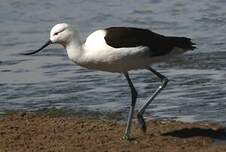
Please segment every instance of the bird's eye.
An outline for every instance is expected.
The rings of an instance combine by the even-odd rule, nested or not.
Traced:
[[[57,31],[56,33],[54,33],[55,36],[59,34]]]

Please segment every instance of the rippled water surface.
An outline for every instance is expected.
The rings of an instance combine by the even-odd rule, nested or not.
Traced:
[[[157,70],[169,78],[170,81],[167,87],[147,109],[146,117],[156,117],[169,118],[187,121],[202,120],[207,120],[224,123],[226,122],[226,74],[226,1],[220,0],[207,0],[203,1],[187,0],[140,0],[139,2],[134,0],[111,0],[107,1],[103,0],[56,0],[52,1],[36,0],[1,0],[0,9],[0,105],[0,114],[10,110],[39,110],[45,108],[53,108],[71,110],[75,110],[84,109],[92,111],[105,112],[121,112],[120,114],[126,116],[130,102],[130,94],[126,80],[122,75],[89,70],[75,65],[67,59],[66,53],[60,45],[50,47],[41,53],[34,56],[23,56],[18,54],[26,50],[38,48],[49,38],[49,31],[54,24],[61,22],[67,22],[74,25],[81,34],[83,40],[90,33],[96,29],[112,26],[131,26],[147,28],[165,35],[187,36],[192,38],[197,45],[197,49],[187,53],[179,57],[175,57],[166,63],[157,64],[152,66]],[[131,72],[131,77],[139,93],[137,107],[141,106],[159,85],[159,81],[150,72],[143,70]]]

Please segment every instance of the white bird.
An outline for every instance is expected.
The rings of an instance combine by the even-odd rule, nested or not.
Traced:
[[[51,29],[50,36],[50,40],[39,49],[33,52],[23,53],[25,55],[35,54],[51,44],[57,43],[62,45],[66,49],[69,59],[75,63],[86,68],[110,72],[123,73],[128,82],[131,91],[132,99],[127,124],[124,135],[124,139],[130,139],[131,125],[135,106],[137,98],[137,92],[129,76],[129,71],[131,70],[146,69],[150,71],[160,79],[161,84],[154,93],[140,109],[137,114],[138,123],[144,133],[146,130],[146,124],[143,115],[146,108],[163,88],[167,85],[168,79],[151,67],[152,64],[164,61],[168,59],[173,55],[181,54],[186,51],[195,49],[194,43],[192,43],[190,38],[182,37],[163,36],[146,29],[127,27],[112,27],[95,31],[88,36],[84,44],[81,41],[78,32],[73,30],[73,29],[69,24],[61,23],[56,25]]]

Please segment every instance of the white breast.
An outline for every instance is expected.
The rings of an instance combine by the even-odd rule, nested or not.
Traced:
[[[109,49],[108,46],[107,46],[104,38],[106,34],[106,31],[104,30],[99,30],[94,32],[88,36],[84,45],[85,48],[83,49],[88,50],[104,50]]]
[[[106,34],[106,31],[104,30],[99,30],[94,32],[87,38],[87,39],[84,45],[83,44],[84,53],[85,51],[84,56],[87,61],[87,62],[91,62],[92,64],[105,63],[110,63],[112,64],[122,56],[122,52],[118,51],[117,50],[117,49],[112,47],[107,44],[104,38]]]

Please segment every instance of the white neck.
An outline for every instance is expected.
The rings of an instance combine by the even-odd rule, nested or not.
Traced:
[[[74,62],[79,63],[79,61],[81,57],[83,54],[82,44],[79,38],[79,36],[75,36],[66,44],[65,48],[67,52],[69,59],[70,59]]]

